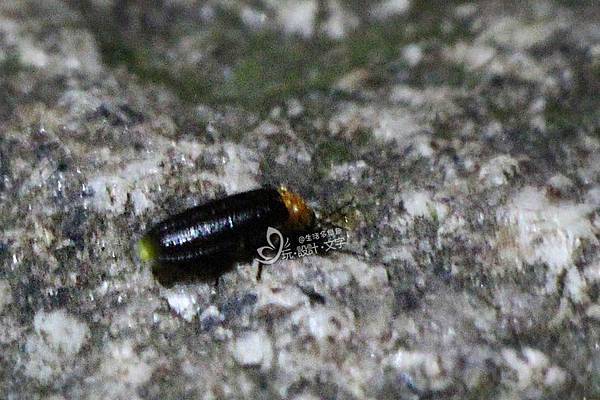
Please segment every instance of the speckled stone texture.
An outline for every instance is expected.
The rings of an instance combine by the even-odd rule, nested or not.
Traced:
[[[567,399],[600,399],[600,10],[595,1],[459,2],[304,0],[270,1],[4,0],[0,2],[0,399]],[[322,214],[329,214],[349,231],[343,252],[285,260],[264,269],[262,281],[256,282],[256,265],[242,263],[215,282],[193,278],[164,282],[134,254],[136,240],[153,222],[205,200],[279,182],[302,194]]]

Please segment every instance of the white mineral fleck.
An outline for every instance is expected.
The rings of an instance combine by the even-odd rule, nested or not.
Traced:
[[[267,285],[259,285],[257,288],[257,299],[256,308],[257,310],[272,313],[278,313],[292,310],[303,304],[308,304],[308,300],[299,288],[295,286],[287,286],[284,288],[278,288],[275,290]]]
[[[517,49],[527,49],[545,42],[555,31],[558,27],[558,25],[545,23],[533,24],[528,24],[518,19],[510,17],[505,17],[498,20],[494,23],[475,40],[478,42],[491,42],[506,47]]]
[[[383,256],[383,261],[387,263],[398,260],[403,261],[409,264],[414,265],[415,261],[411,251],[408,246],[398,246],[387,249]]]
[[[313,338],[323,345],[329,343],[329,340],[337,341],[347,339],[350,335],[351,331],[354,327],[353,322],[349,321],[348,317],[334,310],[323,307],[319,307],[311,308],[305,307],[294,312],[291,317],[294,324],[300,327],[300,334]]]
[[[587,281],[591,284],[598,282],[600,282],[600,260],[596,260],[584,269],[584,275]]]
[[[537,390],[540,383],[547,386],[556,386],[562,384],[566,378],[565,372],[560,368],[551,364],[549,358],[542,352],[533,348],[527,347],[522,350],[522,356],[517,353],[514,349],[506,348],[500,351],[508,367],[515,371],[517,379],[517,387],[522,390]]]
[[[383,19],[406,12],[410,7],[410,0],[387,0],[385,1],[376,3],[376,4],[371,11],[372,16],[378,19]]]
[[[411,192],[407,192],[402,195],[402,200],[407,213],[412,217],[421,217],[432,218],[436,217],[440,220],[443,220],[447,215],[449,211],[447,206],[442,203],[434,201],[429,193],[425,191],[415,191]]]
[[[143,191],[137,189],[131,192],[131,197],[133,204],[134,211],[135,215],[141,215],[145,210],[150,208],[153,206],[153,202],[150,200],[148,198]]]
[[[190,323],[199,310],[195,293],[189,292],[184,289],[178,289],[169,289],[165,296],[170,308],[178,314],[184,319]]]
[[[242,6],[240,13],[240,17],[245,24],[253,29],[257,30],[262,28],[267,20],[266,14],[258,10],[251,7],[246,6]]]
[[[147,382],[150,378],[154,369],[135,352],[131,341],[109,343],[107,346],[106,357],[102,363],[100,369],[100,373],[105,382],[115,383],[134,388]]]
[[[548,181],[548,185],[553,189],[558,192],[562,193],[566,193],[573,188],[573,181],[565,176],[559,173],[560,174],[553,175]]]
[[[340,164],[335,165],[334,164],[330,170],[330,175],[331,179],[344,179],[354,184],[358,183],[360,178],[368,166],[363,160],[361,160],[354,162],[348,162]]]
[[[405,112],[401,110],[397,111],[391,110],[382,110],[378,116],[378,126],[373,130],[373,134],[380,139],[386,141],[397,140],[402,147],[407,147],[408,143],[404,142],[406,140],[411,136],[417,134],[425,128],[416,121],[415,117],[411,113]]]
[[[429,126],[421,121],[424,117],[407,108],[392,107],[388,108],[378,108],[370,106],[358,106],[354,104],[349,104],[341,109],[329,122],[329,128],[333,134],[351,135],[355,132],[365,129],[372,130],[374,137],[385,142],[394,142],[401,152],[412,147],[417,155],[427,157],[430,152],[422,146],[427,138],[426,131]]]
[[[545,375],[544,380],[544,385],[550,387],[556,387],[560,386],[565,382],[567,375],[565,371],[559,367],[555,366],[551,366],[553,367],[548,368]]]
[[[7,280],[1,279],[0,282],[0,313],[2,313],[3,309],[6,305],[8,305],[13,301],[11,288]]]
[[[446,56],[455,62],[462,63],[470,70],[477,70],[487,65],[495,57],[496,51],[493,47],[481,44],[476,44],[474,45],[463,42],[459,42],[451,49],[447,50]]]
[[[512,200],[507,207],[498,210],[496,216],[501,229],[499,236],[502,240],[499,247],[501,256],[504,260],[514,260],[519,267],[523,262],[530,264],[541,261],[550,267],[547,279],[547,290],[552,292],[556,291],[556,278],[560,272],[567,268],[576,268],[573,264],[573,255],[583,239],[597,243],[589,216],[593,209],[590,204],[567,201],[556,203],[548,201],[545,191],[529,186],[520,190]],[[574,298],[579,298],[578,290],[584,286],[577,284],[580,280],[573,275],[570,295]]]
[[[590,204],[595,206],[600,207],[600,186],[595,186],[588,191],[585,196],[585,201]]]
[[[587,317],[591,318],[597,321],[600,321],[600,305],[598,304],[592,304],[587,308],[585,313]]]
[[[442,390],[452,384],[444,375],[440,364],[441,358],[434,353],[416,350],[400,349],[394,355],[390,357],[388,362],[390,366],[402,372],[408,373],[417,377],[421,377],[426,383],[427,387],[437,390]]]
[[[238,363],[244,366],[260,366],[264,369],[269,369],[272,361],[273,353],[271,341],[268,335],[263,331],[254,331],[250,332],[247,332],[235,340],[232,351],[233,351],[233,356]]]
[[[200,315],[199,319],[202,327],[204,329],[206,328],[215,321],[223,321],[223,316],[220,312],[218,308],[213,305],[208,306]]]
[[[589,299],[586,294],[587,288],[586,281],[582,277],[578,269],[573,267],[568,269],[565,280],[565,287],[566,293],[571,299],[575,304],[579,304]]]
[[[53,378],[69,368],[75,357],[89,337],[89,329],[85,323],[79,321],[62,310],[53,311],[48,313],[41,310],[36,313],[33,321],[34,333],[28,336],[25,345],[25,351],[30,356],[25,365],[25,374],[44,383],[50,382]]]
[[[37,68],[42,68],[46,67],[49,62],[50,57],[46,51],[42,48],[35,44],[33,40],[23,37],[19,42],[20,62],[27,66],[31,66]]]
[[[347,33],[359,25],[359,19],[347,10],[336,0],[330,0],[326,3],[328,4],[329,17],[325,23],[324,30],[329,37],[333,39],[342,39]]]
[[[68,357],[73,356],[78,353],[84,343],[89,335],[89,329],[86,324],[69,315],[63,310],[54,311],[47,313],[42,310],[35,314],[33,325],[35,331],[38,335],[42,336],[51,349]]]
[[[224,175],[222,180],[225,187],[226,192],[232,194],[232,193],[241,192],[256,188],[258,184],[256,177],[259,168],[256,154],[245,147],[231,143],[228,143],[223,146],[226,156],[224,160]]]
[[[517,160],[507,155],[501,155],[493,158],[483,165],[479,174],[479,179],[489,187],[506,185],[512,177],[519,172],[519,165]]]
[[[123,213],[129,192],[139,185],[140,181],[151,182],[155,181],[158,177],[160,157],[156,157],[130,163],[126,165],[121,169],[116,171],[112,174],[102,174],[91,177],[87,184],[93,194],[93,198],[91,202],[91,206],[98,211],[103,212]],[[137,201],[138,213],[152,204],[143,199],[137,194]]]
[[[423,52],[422,47],[418,45],[413,43],[406,46],[402,49],[402,56],[410,66],[416,66],[422,60],[423,56]]]
[[[346,267],[361,287],[381,287],[387,283],[387,277],[385,269],[380,266],[366,263],[353,257],[346,257],[339,262]]]
[[[315,20],[317,9],[317,2],[314,0],[307,0],[293,1],[285,0],[287,1],[273,2],[276,6],[277,15],[280,23],[285,32],[289,34],[299,34],[307,38],[312,36],[314,30]]]

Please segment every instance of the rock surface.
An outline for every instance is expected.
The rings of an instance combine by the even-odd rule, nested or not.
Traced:
[[[451,2],[307,0],[265,1],[3,0],[0,5],[0,398],[165,399],[277,398],[296,399],[431,398],[450,399],[600,399],[600,99],[600,10],[593,1]],[[257,283],[256,266],[243,262],[215,283],[192,278],[164,282],[135,256],[135,241],[155,220],[212,198],[279,182],[297,190],[325,215],[336,209],[350,236],[342,252],[285,260],[267,268]]]

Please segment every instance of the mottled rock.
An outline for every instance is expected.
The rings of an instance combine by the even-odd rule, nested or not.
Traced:
[[[271,342],[269,337],[263,332],[258,331],[256,332],[247,332],[235,340],[232,351],[233,351],[233,356],[237,362],[243,366],[259,366],[264,369],[269,369],[271,365],[273,355]]]
[[[25,374],[30,377],[36,379],[43,384],[47,384],[62,373],[69,372],[77,355],[88,338],[90,333],[88,326],[61,310],[54,311],[47,313],[42,310],[36,313],[33,323],[34,333],[28,336],[25,348],[28,358],[25,367]]]
[[[107,399],[337,399],[440,398],[541,399],[600,398],[598,343],[600,264],[600,164],[597,7],[589,2],[551,1],[448,3],[442,7],[404,0],[365,2],[333,0],[265,1],[46,1],[3,0],[0,9],[0,398]],[[136,253],[136,241],[150,226],[169,215],[218,197],[262,186],[285,184],[305,197],[329,229],[342,228],[346,235],[340,249],[284,260],[265,268],[259,282],[256,263],[242,258],[219,277],[210,276],[211,263],[179,269],[142,263]]]

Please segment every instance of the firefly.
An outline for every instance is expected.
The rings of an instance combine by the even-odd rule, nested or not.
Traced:
[[[143,235],[138,244],[138,255],[142,261],[153,262],[162,266],[172,266],[196,268],[210,268],[215,265],[222,265],[239,259],[241,254],[248,253],[264,238],[268,228],[273,227],[283,232],[300,232],[308,230],[316,224],[315,213],[302,197],[284,187],[275,188],[269,186],[210,201],[167,218],[152,227]]]

